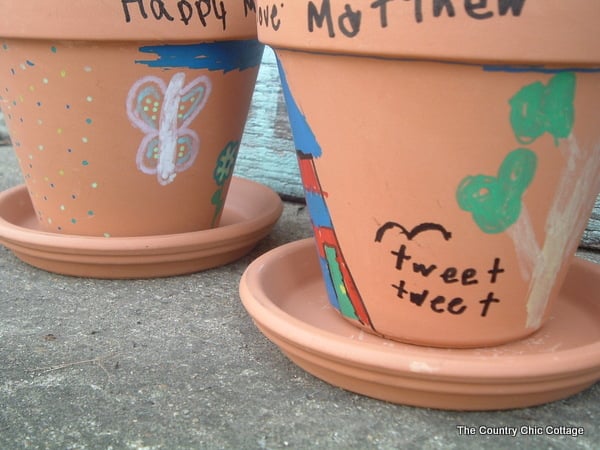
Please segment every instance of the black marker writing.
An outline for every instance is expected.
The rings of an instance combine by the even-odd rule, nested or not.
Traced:
[[[334,2],[333,7],[330,0],[316,0],[307,2],[307,30],[312,33],[323,29],[331,39],[339,33],[348,38],[353,38],[360,33],[364,14],[378,14],[378,23],[381,28],[386,28],[396,25],[390,22],[390,18],[411,16],[415,22],[419,24],[432,19],[451,19],[459,17],[468,18],[480,21],[510,15],[518,18],[522,13],[526,0],[373,0],[368,7],[359,8],[350,1],[342,5],[341,2]]]
[[[277,31],[281,25],[281,21],[278,16],[279,11],[277,5],[267,5],[263,6],[258,6],[258,14],[257,18],[259,26],[271,27],[273,30]],[[283,8],[284,4],[282,2],[279,7]]]
[[[446,240],[450,240],[452,236],[452,233],[446,230],[441,224],[433,223],[422,223],[409,230],[402,225],[396,222],[389,221],[378,228],[375,237],[375,242],[381,242],[386,232],[396,228],[400,229],[400,233],[406,236],[408,240],[412,240],[421,233],[428,231],[437,231],[442,234],[442,237]]]
[[[396,297],[418,307],[422,307],[428,304],[431,311],[437,314],[448,313],[455,315],[460,315],[466,312],[469,307],[463,296],[448,297],[431,292],[434,286],[441,286],[439,282],[427,284],[427,288],[423,289],[418,277],[434,280],[436,276],[446,285],[459,285],[469,288],[486,281],[478,278],[479,271],[473,267],[468,267],[461,269],[454,266],[441,267],[435,262],[425,262],[412,253],[419,250],[418,237],[423,233],[427,233],[428,239],[432,236],[439,236],[441,245],[452,238],[452,233],[441,224],[430,222],[420,224],[412,228],[408,228],[396,222],[389,221],[378,227],[375,236],[375,243],[382,243],[384,237],[395,231],[392,235],[405,241],[398,246],[397,250],[390,250],[395,262],[394,266],[397,271],[409,271],[418,276],[408,279],[402,278],[395,284],[390,284],[396,293]],[[496,257],[490,265],[490,269],[486,271],[482,269],[481,274],[489,273],[489,283],[494,284],[498,281],[499,275],[505,272],[500,258]],[[487,317],[492,304],[502,302],[493,292],[489,292],[485,298],[478,301],[482,305],[480,317]],[[408,248],[413,242],[415,247]],[[431,257],[435,253],[428,253]]]
[[[136,18],[140,18],[146,20],[152,17],[158,21],[163,20],[174,21],[177,16],[187,27],[196,18],[204,28],[208,25],[209,19],[221,21],[223,30],[227,28],[226,17],[227,13],[224,2],[220,0],[178,0],[174,6],[167,7],[167,2],[163,0],[121,0],[126,24],[130,23]],[[253,0],[247,0],[244,4],[245,10],[253,6]]]

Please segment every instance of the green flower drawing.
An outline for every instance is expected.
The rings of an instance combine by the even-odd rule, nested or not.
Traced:
[[[215,226],[224,206],[224,190],[229,179],[231,178],[240,145],[240,141],[230,141],[220,153],[217,159],[217,163],[213,172],[213,177],[216,183],[219,187],[214,193],[211,199],[211,203],[216,207],[212,222],[212,226]]]
[[[522,209],[522,196],[533,179],[537,165],[537,156],[533,151],[523,148],[512,151],[508,154],[501,165],[496,176],[486,175],[467,176],[461,183],[457,191],[457,201],[461,209],[472,213],[475,222],[483,232],[491,234],[502,232],[517,221]]]
[[[218,186],[223,186],[232,175],[235,163],[240,145],[240,141],[230,141],[219,155],[213,174],[213,176]]]
[[[511,109],[510,120],[517,140],[522,144],[530,144],[543,134],[547,132],[553,136],[556,142],[561,138],[567,138],[572,131],[574,117],[575,74],[570,72],[563,72],[552,77],[546,85],[541,82],[535,82],[524,87],[511,98],[509,102]]]

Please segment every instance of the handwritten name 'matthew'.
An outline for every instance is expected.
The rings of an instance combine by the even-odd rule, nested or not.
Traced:
[[[431,19],[466,17],[476,20],[484,20],[507,16],[518,17],[522,13],[526,0],[375,0],[369,4],[368,8],[360,9],[349,3],[332,8],[331,0],[322,0],[320,1],[309,1],[307,5],[307,26],[310,33],[324,28],[330,37],[335,37],[337,32],[347,37],[357,36],[360,32],[363,15],[368,14],[378,14],[380,28],[384,28],[394,25],[392,18],[398,16],[398,8],[400,8],[412,17],[417,24]]]

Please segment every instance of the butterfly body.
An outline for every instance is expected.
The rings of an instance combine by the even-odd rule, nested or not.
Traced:
[[[185,86],[185,74],[181,72],[174,74],[167,85],[162,79],[154,76],[147,76],[137,81],[130,89],[127,101],[127,111],[130,122],[146,134],[138,147],[136,162],[138,169],[147,174],[155,174],[160,185],[167,185],[173,182],[177,173],[188,169],[194,163],[199,151],[200,139],[196,132],[188,128],[191,123],[204,107],[211,91],[211,83],[207,76],[199,76]]]

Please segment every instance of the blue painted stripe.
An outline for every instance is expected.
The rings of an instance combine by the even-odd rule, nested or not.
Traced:
[[[139,64],[144,64],[150,67],[171,68],[206,69],[212,71],[222,71],[226,73],[233,70],[242,70],[252,67],[258,66],[261,62],[264,46],[256,40],[238,40],[234,41],[224,41],[196,44],[176,44],[149,46],[140,47],[139,52],[157,55],[158,59],[146,60],[135,60]]]
[[[499,72],[522,73],[528,72],[549,74],[553,74],[565,72],[594,73],[600,73],[600,67],[567,67],[555,68],[540,66],[522,66],[500,65],[483,65],[483,70],[491,72]]]
[[[306,118],[300,110],[290,90],[286,77],[284,69],[278,57],[277,61],[281,82],[282,88],[286,104],[294,141],[296,148],[304,153],[310,154],[315,157],[320,157],[322,153],[321,148]]]
[[[318,193],[311,192],[309,191],[305,191],[305,197],[306,201],[313,225],[318,227],[322,227],[333,228],[331,218],[328,209],[322,196]]]

